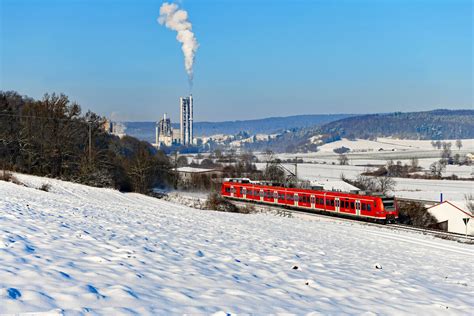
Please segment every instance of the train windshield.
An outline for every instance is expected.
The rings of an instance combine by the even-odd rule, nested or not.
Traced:
[[[382,197],[382,202],[385,210],[395,210],[395,199],[393,198],[384,197],[383,199]]]

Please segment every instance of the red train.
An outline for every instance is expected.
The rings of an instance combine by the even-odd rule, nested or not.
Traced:
[[[356,218],[373,220],[378,222],[389,223],[397,222],[398,216],[398,208],[395,198],[377,195],[363,195],[350,193],[308,189],[292,188],[288,188],[280,186],[274,186],[252,181],[246,178],[239,178],[237,179],[225,179],[221,187],[221,195],[226,198],[249,201],[253,202],[285,206],[285,207],[318,212],[325,212],[335,214],[348,216]]]

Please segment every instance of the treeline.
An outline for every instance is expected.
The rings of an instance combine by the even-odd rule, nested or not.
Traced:
[[[260,141],[253,143],[244,144],[245,148],[253,150],[262,150],[269,148],[276,152],[316,152],[318,146],[345,138],[352,139],[375,139],[379,137],[395,137],[403,139],[419,139],[432,140],[455,139],[467,139],[474,138],[474,110],[434,110],[432,111],[403,113],[399,112],[386,114],[373,114],[348,117],[319,126],[291,129],[267,141]]]
[[[474,138],[474,110],[432,110],[434,111],[404,113],[400,112],[385,114],[380,114],[366,115],[346,118],[323,126],[315,131],[318,134],[327,135],[331,135],[336,138],[345,138],[354,139],[358,138],[367,139],[374,139],[378,137],[385,137],[390,136],[405,139],[461,139]]]
[[[100,187],[110,187],[125,191],[132,191],[145,193],[155,186],[164,186],[171,181],[171,165],[166,155],[156,150],[148,143],[126,136],[122,138],[108,134],[104,127],[106,119],[92,112],[82,114],[80,106],[63,94],[47,94],[40,100],[35,100],[12,91],[0,91],[0,168],[25,173],[62,179]]]

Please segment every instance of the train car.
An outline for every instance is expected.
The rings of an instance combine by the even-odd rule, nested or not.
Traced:
[[[395,198],[379,195],[368,195],[340,192],[294,188],[290,188],[252,181],[247,178],[233,178],[231,179],[225,179],[221,187],[221,195],[226,198],[266,204],[278,205],[286,207],[322,213],[327,213],[350,217],[375,221],[385,223],[393,223],[397,221],[398,217],[398,208]]]

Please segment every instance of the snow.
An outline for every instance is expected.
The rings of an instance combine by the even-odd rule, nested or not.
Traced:
[[[416,151],[421,150],[428,151],[435,150],[431,144],[431,140],[414,140],[390,138],[377,138],[377,140],[369,140],[359,139],[353,140],[345,139],[325,144],[319,148],[320,151],[325,152],[331,152],[335,149],[343,146],[349,148],[353,151],[357,152],[372,151],[377,151],[380,149],[387,151],[395,150],[400,151]],[[463,150],[474,151],[474,139],[462,139]],[[455,146],[456,140],[444,140],[441,142],[451,142],[453,152],[457,151]]]
[[[417,314],[441,315],[450,314],[468,314],[472,307],[473,270],[471,266],[473,246],[416,234],[333,219],[322,219],[318,217],[286,218],[263,214],[244,215],[200,210],[133,193],[125,194],[109,189],[100,189],[56,180],[24,175],[16,175],[28,187],[0,181],[0,313],[99,314],[114,315],[127,314],[243,314],[293,313],[386,315]],[[52,185],[49,193],[38,189],[44,182]]]
[[[216,170],[214,169],[200,168],[184,166],[185,167],[181,167],[174,169],[179,172],[192,173],[196,173],[211,172]]]

